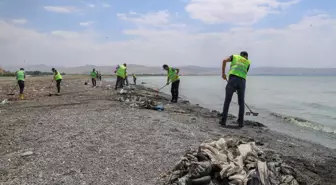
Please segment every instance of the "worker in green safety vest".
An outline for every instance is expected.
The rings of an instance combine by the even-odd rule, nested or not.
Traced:
[[[92,87],[96,87],[96,85],[97,73],[95,69],[94,68],[92,72],[91,72],[92,86]]]
[[[238,120],[237,120],[239,127],[243,127],[244,123],[244,111],[245,105],[244,107],[245,96],[246,80],[247,74],[249,70],[251,62],[248,59],[248,54],[246,51],[242,51],[239,55],[233,55],[228,58],[223,60],[222,67],[222,78],[227,81],[226,89],[225,101],[224,101],[222,117],[219,123],[223,126],[225,127],[228,114],[229,108],[234,92],[237,92],[238,98],[239,109]],[[229,73],[229,79],[227,80],[227,77],[225,73],[226,63],[229,63],[227,62],[231,62]]]
[[[137,78],[135,74],[134,73],[132,74],[133,78],[134,85],[136,85],[136,82]]]
[[[125,63],[121,65],[118,65],[115,71],[117,78],[115,86],[115,90],[117,90],[118,86],[120,88],[123,88],[124,82],[124,80],[126,76],[126,72],[127,64]]]
[[[127,69],[126,67],[126,72],[124,81],[124,85],[128,86],[129,85],[128,80],[128,76]]]
[[[24,82],[26,77],[25,73],[24,68],[20,68],[20,70],[16,72],[16,80],[17,80],[20,91],[20,95],[19,96],[22,101],[24,98],[24,93],[23,95],[24,91],[25,84]]]
[[[179,93],[179,86],[180,82],[179,73],[180,70],[177,68],[169,67],[168,65],[164,64],[163,67],[163,69],[167,71],[167,86],[170,82],[171,84],[171,92],[172,98],[171,102],[174,103],[176,103],[178,99]]]
[[[60,95],[60,90],[61,86],[62,76],[60,72],[59,72],[54,68],[52,68],[52,73],[53,71],[54,75],[53,81],[54,80],[56,81],[57,93],[56,95]]]

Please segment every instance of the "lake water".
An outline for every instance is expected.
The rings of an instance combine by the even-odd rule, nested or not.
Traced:
[[[336,77],[329,77],[277,76],[249,76],[247,80],[246,98],[246,102],[254,112],[259,112],[259,117],[245,116],[245,119],[258,121],[266,125],[271,129],[288,134],[292,136],[322,144],[331,148],[336,148]],[[182,76],[180,84],[180,96],[186,97],[193,103],[197,103],[207,108],[217,110],[222,112],[222,108],[225,95],[225,90],[226,82],[219,76]],[[148,87],[161,88],[166,83],[166,77],[138,77],[137,83],[146,82]],[[236,95],[234,95],[229,112],[235,116],[238,112],[237,99]],[[170,93],[170,87],[166,87],[161,92]]]

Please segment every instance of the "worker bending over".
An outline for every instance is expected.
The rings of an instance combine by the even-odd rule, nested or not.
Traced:
[[[124,64],[120,65],[118,65],[115,71],[115,72],[117,76],[117,78],[115,86],[115,90],[117,90],[118,86],[119,88],[123,88],[124,80],[126,76],[126,68],[127,66],[125,62]]]
[[[54,68],[52,68],[52,72],[54,73],[54,79],[52,79],[56,81],[57,93],[56,95],[60,95],[60,91],[61,85],[62,77],[60,73],[61,72],[59,72]]]
[[[16,77],[20,91],[20,95],[19,96],[22,101],[24,98],[24,93],[23,95],[24,91],[25,83],[24,83],[26,76],[24,70],[24,68],[20,68],[20,70],[16,72]]]
[[[171,102],[174,103],[176,103],[178,99],[179,92],[179,88],[180,80],[178,74],[179,76],[179,69],[177,68],[169,67],[168,65],[164,64],[163,67],[163,69],[167,71],[167,86],[170,82],[171,84],[171,90],[172,98]]]
[[[222,78],[227,81],[225,99],[222,117],[219,123],[223,126],[225,127],[228,114],[229,108],[232,98],[234,92],[237,92],[238,98],[239,109],[238,120],[237,120],[239,127],[243,127],[244,123],[245,94],[246,82],[247,73],[248,73],[250,66],[250,62],[248,59],[248,54],[246,51],[242,51],[239,55],[233,55],[228,58],[223,60],[222,67]],[[226,63],[229,63],[227,62],[231,62],[229,73],[229,79],[227,80],[227,77],[225,73]]]

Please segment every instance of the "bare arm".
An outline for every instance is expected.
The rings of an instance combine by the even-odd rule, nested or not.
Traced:
[[[222,65],[222,76],[226,75],[225,74],[226,64],[227,62],[231,62],[233,57],[234,56],[231,56],[223,60]]]
[[[178,72],[176,72],[178,76],[180,69],[176,68],[174,69]]]

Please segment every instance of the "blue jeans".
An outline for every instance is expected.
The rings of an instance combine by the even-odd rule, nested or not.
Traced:
[[[226,86],[226,91],[225,100],[224,102],[222,119],[225,123],[226,122],[228,114],[230,104],[234,93],[237,92],[238,98],[239,110],[238,119],[238,123],[241,125],[243,125],[244,121],[244,107],[245,109],[244,102],[245,92],[246,84],[246,80],[240,77],[234,75],[230,75],[229,78],[228,82]]]

